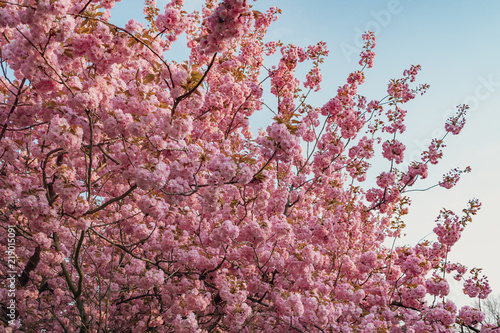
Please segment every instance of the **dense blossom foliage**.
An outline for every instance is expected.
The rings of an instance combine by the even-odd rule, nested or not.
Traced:
[[[323,77],[319,67],[328,53],[325,43],[303,47],[265,39],[266,31],[280,12],[276,7],[257,12],[247,0],[208,1],[200,12],[186,13],[182,0],[173,0],[161,9],[148,0],[144,9],[147,25],[131,20],[123,28],[108,22],[115,0],[0,0],[1,93],[0,116],[0,252],[7,251],[8,230],[15,230],[16,320],[7,318],[8,295],[4,284],[1,291],[2,332],[399,332],[451,332],[456,324],[491,333],[495,327],[480,324],[484,317],[478,309],[456,306],[448,299],[448,276],[463,280],[466,295],[485,299],[491,289],[479,270],[448,262],[447,255],[481,204],[473,198],[461,215],[443,209],[436,222],[437,242],[423,241],[415,246],[390,247],[391,237],[400,237],[410,202],[405,193],[428,174],[428,166],[441,160],[444,137],[435,139],[420,160],[405,164],[405,146],[398,135],[405,131],[405,105],[429,87],[413,84],[421,66],[412,66],[388,84],[386,97],[371,100],[357,93],[374,61],[375,35],[366,32],[358,69],[353,72],[325,105],[316,108],[306,103],[309,92],[319,90]],[[185,32],[190,55],[185,62],[170,61],[168,49]],[[270,126],[252,134],[248,118],[270,108],[276,114]],[[466,105],[445,123],[447,133],[458,134],[464,125]],[[375,155],[388,166],[371,185],[364,185]],[[463,171],[455,169],[438,184],[451,189]],[[265,105],[262,96],[268,86],[277,107]],[[264,67],[264,57],[274,54],[279,60],[271,68]],[[3,278],[13,270],[2,257],[0,269]],[[305,78],[298,79],[297,66],[311,66]]]

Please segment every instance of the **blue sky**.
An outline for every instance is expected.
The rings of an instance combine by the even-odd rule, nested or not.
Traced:
[[[479,266],[484,268],[495,293],[500,294],[500,239],[499,196],[500,182],[499,170],[500,160],[500,19],[500,1],[436,1],[386,0],[382,1],[314,0],[261,0],[253,3],[257,9],[264,10],[273,5],[284,10],[279,20],[272,25],[268,33],[269,39],[305,46],[325,40],[331,53],[323,67],[323,89],[311,97],[309,102],[314,105],[321,105],[333,96],[338,86],[344,83],[349,72],[358,69],[357,58],[349,53],[358,46],[359,31],[372,28],[377,34],[375,66],[366,72],[366,82],[361,92],[371,99],[378,99],[385,96],[389,79],[402,75],[403,70],[414,64],[420,64],[422,68],[418,83],[429,83],[431,87],[428,93],[407,104],[407,132],[404,137],[407,147],[407,156],[417,158],[431,138],[442,135],[440,131],[446,119],[458,104],[470,103],[471,109],[466,126],[460,135],[447,138],[444,159],[439,165],[429,168],[429,178],[420,184],[420,188],[431,186],[441,179],[441,175],[455,167],[472,166],[472,173],[463,176],[461,182],[451,190],[436,188],[426,192],[415,192],[410,195],[413,202],[407,222],[406,238],[398,240],[398,244],[413,244],[431,232],[440,209],[444,207],[459,212],[473,196],[479,198],[483,205],[479,214],[467,228],[450,255],[452,261],[460,260],[469,267]],[[123,26],[130,17],[140,21],[142,17],[142,0],[124,0],[113,9],[112,20]],[[254,127],[266,127],[271,115],[264,115],[252,120]],[[457,296],[460,286],[455,286],[451,295],[459,304],[472,303],[465,297]],[[198,9],[202,0],[185,0],[187,10]],[[171,53],[172,59],[181,60],[184,55],[182,45]],[[158,1],[158,7],[162,8],[167,1]]]

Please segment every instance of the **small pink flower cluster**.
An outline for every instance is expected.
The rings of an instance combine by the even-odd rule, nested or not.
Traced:
[[[444,297],[448,295],[450,290],[450,288],[448,282],[444,279],[435,275],[432,276],[432,277],[426,280],[425,285],[427,292],[431,295],[437,296],[440,297]]]
[[[417,276],[421,275],[424,271],[428,271],[430,267],[430,263],[426,259],[426,258],[421,255],[417,254],[410,254],[406,258],[401,266],[402,270],[406,272],[410,276]],[[425,290],[424,293],[425,295]]]
[[[213,228],[212,235],[211,235],[214,240],[221,243],[222,244],[230,244],[232,240],[236,239],[238,237],[239,233],[239,227],[233,224],[231,220],[226,220],[218,227],[214,229]]]
[[[193,123],[191,117],[187,116],[188,117],[177,118],[170,123],[166,118],[164,122],[165,126],[165,132],[168,133],[169,137],[176,140],[182,140],[192,132],[193,128]]]
[[[401,180],[403,185],[406,185],[411,186],[416,181],[417,177],[421,177],[423,179],[427,178],[428,174],[428,168],[427,164],[413,161],[408,167],[408,170]]]
[[[409,85],[406,81],[406,79],[399,79],[397,80],[393,80],[389,83],[387,91],[389,95],[399,102],[405,103],[409,101],[410,100],[415,98],[415,94],[410,90]]]
[[[163,201],[155,198],[151,198],[144,195],[138,202],[138,207],[142,212],[144,214],[150,216],[154,219],[160,220],[164,217],[169,208],[169,205]]]
[[[454,245],[461,237],[461,233],[464,229],[459,220],[458,216],[454,215],[447,218],[445,220],[442,224],[438,223],[436,227],[433,229],[434,233],[438,236],[438,241],[442,244],[446,245],[450,247]]]
[[[282,304],[278,303],[277,304],[281,309],[281,310],[285,316],[302,316],[304,312],[304,306],[301,299],[301,295],[297,293],[292,293],[289,297],[284,300]]]
[[[374,140],[372,139],[368,139],[365,135],[358,143],[357,145],[350,148],[349,151],[349,156],[351,159],[358,158],[365,159],[369,159],[374,156],[374,149],[373,151]]]
[[[459,168],[455,168],[443,176],[443,180],[439,182],[439,185],[444,188],[449,189],[455,186],[459,180],[462,173],[467,173],[471,171],[471,167],[468,167],[464,170],[460,170]]]
[[[289,161],[301,154],[302,150],[299,140],[295,135],[291,134],[285,124],[281,123],[274,123],[267,128],[268,133],[268,137],[260,136],[255,140],[262,146],[263,153],[269,157],[276,153],[277,160]]]
[[[71,126],[68,121],[64,118],[59,117],[57,114],[51,119],[51,125],[47,134],[47,140],[51,141],[60,147],[66,150],[74,149],[80,147],[82,141],[83,131],[81,127],[77,126]]]
[[[466,113],[470,106],[466,105],[461,105],[457,107],[458,109],[457,115],[452,117],[448,118],[445,124],[445,130],[455,135],[459,134],[463,128],[466,122],[465,117]]]
[[[281,13],[281,9],[280,9],[276,7],[270,7],[265,13],[257,12],[254,11],[255,20],[254,27],[257,29],[261,29],[262,32],[265,32],[272,22],[277,20],[278,18],[278,14]]]
[[[324,116],[330,116],[334,117],[342,111],[343,107],[342,103],[339,97],[335,97],[331,99],[326,103],[326,104],[322,106],[321,110],[321,114]]]
[[[169,3],[165,8],[165,12],[158,15],[155,22],[156,26],[160,32],[169,32],[166,35],[169,42],[176,41],[178,37],[182,32],[186,30],[187,26],[186,18],[181,14],[181,10],[172,6],[172,3]]]
[[[428,161],[432,164],[437,164],[439,160],[440,159],[441,159],[443,155],[442,148],[445,147],[442,140],[434,139],[433,139],[427,151],[422,152],[422,161],[427,163]]]
[[[392,172],[382,172],[377,178],[377,185],[382,188],[385,188],[394,185],[395,179],[396,179],[396,175]]]
[[[383,127],[383,131],[393,134],[397,132],[402,133],[406,130],[406,126],[404,123],[404,121],[407,111],[401,109],[397,107],[396,106],[395,110],[389,110],[386,114],[388,118],[389,124]]]
[[[390,141],[385,141],[382,146],[383,150],[383,156],[387,159],[391,161],[394,160],[395,163],[398,164],[402,163],[404,158],[404,152],[406,148],[403,143],[397,140],[394,139]]]
[[[145,165],[138,167],[134,170],[134,175],[136,183],[138,187],[144,190],[148,190],[152,188],[158,189],[164,186],[168,178],[170,172],[170,168],[167,164],[162,161],[158,161],[154,167],[149,167]]]
[[[361,273],[367,273],[374,269],[373,268],[377,266],[377,253],[373,251],[369,251],[364,253],[359,257],[358,262],[358,271]]]
[[[297,133],[297,135],[301,136],[304,141],[309,142],[313,142],[317,138],[316,134],[314,130],[315,127],[319,126],[320,122],[319,117],[319,113],[316,111],[310,111],[304,116],[303,120],[299,126]],[[302,109],[298,109],[301,114],[304,110]]]
[[[251,15],[247,0],[226,0],[219,4],[210,16],[207,23],[209,34],[201,39],[198,50],[201,54],[208,54],[208,55],[226,50],[231,42],[240,38],[247,32],[249,31],[249,19]]]
[[[376,38],[373,32],[369,31],[368,32],[362,35],[362,37],[365,42],[363,48],[364,49],[360,54],[360,58],[359,64],[362,66],[366,66],[370,69],[372,67],[374,62],[375,52],[373,52],[373,49],[376,45]]]
[[[232,305],[241,304],[245,302],[248,294],[246,283],[239,281],[229,274],[224,274],[224,270],[220,273],[214,281],[217,286],[219,290],[220,296],[222,300],[227,302],[228,305]]]
[[[450,327],[455,323],[456,313],[457,309],[455,304],[451,300],[446,300],[445,302],[437,304],[437,306],[429,310],[426,315],[426,318],[432,323],[428,329],[421,332],[432,332],[430,331],[439,332],[450,332]],[[419,332],[417,329],[413,332]]]
[[[369,112],[372,112],[379,111],[379,113],[382,112],[383,108],[380,104],[380,102],[376,100],[373,100],[369,102],[366,109],[368,113]]]
[[[465,294],[472,298],[477,297],[481,299],[486,299],[491,292],[492,291],[488,281],[487,277],[483,275],[480,278],[479,274],[482,270],[475,268],[470,271],[471,277],[466,280],[464,284],[463,290]]]
[[[274,41],[271,41],[264,44],[265,50],[265,54],[268,56],[275,54],[277,50],[278,44],[278,43]]]
[[[319,91],[321,89],[320,84],[322,81],[322,75],[319,68],[315,66],[306,76],[306,81],[304,82],[304,86],[315,91]]]
[[[474,326],[475,326],[484,320],[485,316],[481,311],[475,308],[471,308],[470,306],[464,306],[459,310],[458,317],[465,325]]]
[[[236,176],[237,167],[230,157],[226,156],[220,153],[213,156],[207,167],[209,171],[212,171],[210,176],[211,182],[220,183],[224,181],[228,181],[232,179]]]
[[[460,281],[465,273],[467,273],[467,267],[461,264],[457,263],[448,263],[446,267],[446,273],[451,273],[452,271],[456,271],[456,273],[453,278],[457,281]]]
[[[410,79],[410,82],[414,82],[416,78],[416,76],[421,69],[421,66],[419,65],[413,65],[409,68],[411,69],[406,69],[403,73],[403,75]]]
[[[445,125],[445,129],[447,132],[451,132],[452,134],[456,135],[460,133],[465,124],[465,120],[461,121],[454,121],[454,118],[449,118]]]

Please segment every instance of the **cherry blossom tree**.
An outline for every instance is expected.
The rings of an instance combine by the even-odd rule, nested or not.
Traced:
[[[154,0],[147,0],[144,9],[147,25],[130,20],[123,28],[109,22],[114,0],[0,0],[0,95],[0,249],[9,252],[8,234],[15,233],[15,264],[2,257],[0,269],[3,278],[15,271],[15,313],[11,316],[6,278],[1,290],[2,332],[450,332],[458,324],[493,333],[498,326],[481,323],[485,315],[471,307],[458,308],[448,297],[448,277],[464,278],[464,292],[471,297],[486,298],[491,289],[481,271],[448,261],[448,254],[481,205],[473,198],[460,215],[444,209],[436,219],[437,242],[423,241],[414,246],[386,246],[401,235],[410,201],[406,193],[428,175],[428,166],[440,162],[447,134],[458,134],[465,124],[465,104],[445,123],[446,136],[434,139],[420,160],[404,163],[405,105],[429,87],[415,82],[420,66],[412,66],[388,84],[387,96],[368,98],[357,93],[374,61],[375,36],[368,31],[358,65],[323,107],[308,105],[307,95],[320,90],[322,79],[320,65],[329,52],[324,42],[304,47],[265,39],[266,31],[280,12],[276,7],[257,12],[247,0],[208,0],[200,12],[184,12],[182,0],[173,0],[159,10]],[[169,61],[169,50],[181,34],[186,34],[190,58],[183,62]],[[276,115],[268,127],[253,135],[248,118],[271,110]],[[454,169],[436,185],[451,189],[467,169]],[[371,165],[378,156],[388,167],[370,178]],[[277,107],[269,107],[263,99],[263,90],[269,88]],[[265,59],[276,52],[279,58],[272,68],[264,65]],[[297,76],[298,65],[308,68],[304,79]]]

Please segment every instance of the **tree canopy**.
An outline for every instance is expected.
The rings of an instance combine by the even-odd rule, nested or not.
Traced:
[[[0,117],[0,249],[10,255],[1,259],[0,270],[5,282],[1,290],[2,332],[292,332],[453,332],[456,324],[484,332],[499,332],[496,324],[481,323],[485,317],[477,308],[457,306],[448,299],[450,276],[464,281],[464,294],[484,300],[492,290],[480,270],[448,261],[447,255],[481,205],[473,198],[459,215],[443,208],[436,222],[437,242],[422,241],[415,246],[387,246],[389,239],[400,237],[410,202],[405,193],[428,174],[428,165],[439,163],[447,134],[458,135],[465,124],[466,104],[444,123],[446,135],[434,139],[419,161],[404,164],[405,144],[399,140],[405,129],[406,104],[428,89],[428,85],[415,83],[421,66],[411,65],[400,77],[389,80],[386,97],[368,98],[357,93],[374,61],[375,35],[366,31],[358,65],[324,106],[308,105],[308,93],[319,90],[323,78],[320,67],[329,50],[324,42],[302,47],[265,39],[267,31],[280,12],[276,7],[257,12],[247,0],[208,1],[199,12],[184,12],[182,0],[173,0],[160,10],[154,0],[145,3],[147,25],[131,20],[122,28],[109,22],[114,0],[0,0],[1,92]],[[169,61],[169,49],[185,33],[190,56],[183,62]],[[270,126],[253,134],[248,119],[269,108],[275,115]],[[375,155],[386,159],[390,167],[376,176],[371,187],[365,182]],[[450,189],[469,168],[453,169],[437,185]],[[269,84],[277,108],[268,107],[263,98],[264,84]],[[264,59],[274,53],[280,57],[275,66],[267,67]],[[309,69],[305,79],[295,75],[299,65]]]

